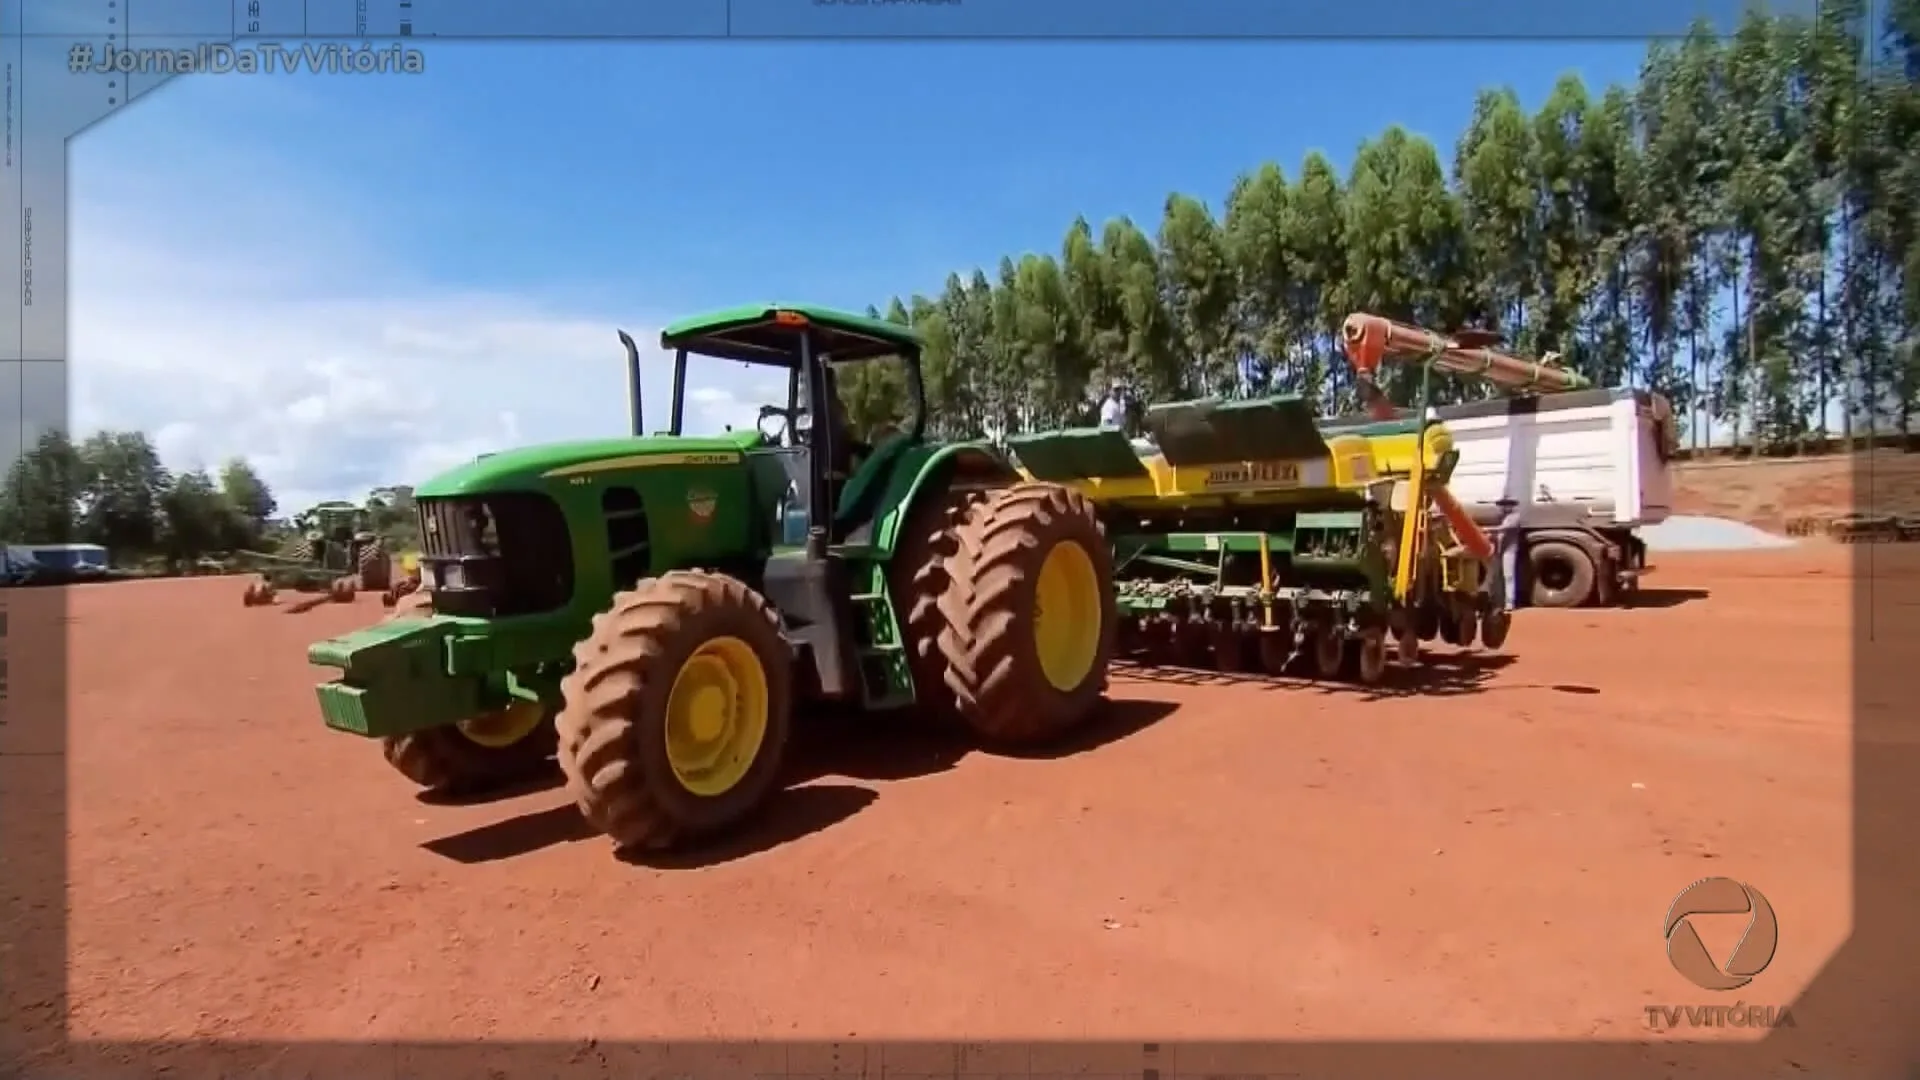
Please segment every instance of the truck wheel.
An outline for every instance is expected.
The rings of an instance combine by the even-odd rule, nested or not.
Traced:
[[[392,578],[392,561],[383,539],[376,538],[361,545],[356,556],[356,571],[360,580],[360,588],[369,591],[384,591],[390,586]]]
[[[1025,482],[994,492],[970,511],[958,534],[960,544],[950,564],[954,585],[942,601],[949,622],[939,642],[958,713],[977,736],[994,745],[1028,744],[1054,738],[1091,716],[1105,687],[1117,626],[1111,551],[1090,499],[1074,490],[1052,483]]]
[[[590,635],[573,649],[575,668],[562,682],[563,707],[557,722],[560,764],[583,817],[625,851],[657,850],[716,833],[749,817],[775,788],[790,728],[792,664],[775,612],[763,597],[738,580],[718,574],[675,571],[616,595],[609,610],[595,617]]]
[[[980,491],[949,492],[923,500],[904,523],[898,548],[887,570],[890,590],[895,602],[919,707],[934,717],[949,718],[955,715],[954,695],[946,682],[947,663],[940,650],[940,637],[949,625],[942,599],[953,585],[948,564],[958,549],[957,531],[971,506],[986,496]]]
[[[384,757],[397,771],[424,789],[444,795],[476,795],[532,776],[548,766],[558,738],[548,710],[531,703],[523,703],[455,725],[434,728],[382,739]],[[403,598],[384,621],[404,617],[424,617],[432,614],[430,596],[416,593]]]
[[[1530,596],[1532,606],[1547,608],[1572,608],[1580,606],[1591,596],[1595,584],[1596,568],[1587,553],[1575,544],[1563,541],[1539,541],[1528,546],[1527,559],[1531,585]]]

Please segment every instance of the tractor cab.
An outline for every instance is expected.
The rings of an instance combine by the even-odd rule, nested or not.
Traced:
[[[365,517],[363,509],[346,501],[330,501],[318,504],[302,515],[305,534],[310,541],[322,541],[344,544],[357,540],[364,540],[372,536],[365,528]]]
[[[759,410],[759,444],[746,452],[754,509],[766,524],[768,556],[760,576],[762,591],[782,614],[789,635],[811,659],[812,693],[831,699],[859,698],[873,704],[890,693],[910,700],[910,684],[882,669],[901,664],[898,646],[882,646],[867,628],[892,621],[873,560],[850,554],[868,542],[891,475],[908,449],[922,441],[926,417],[920,366],[921,341],[908,327],[807,305],[762,304],[729,309],[676,322],[662,331],[661,346],[675,353],[669,436],[683,435],[689,358],[704,357],[783,369],[787,372],[785,402],[764,403]],[[869,444],[849,428],[839,393],[839,373],[852,365],[897,359],[903,365],[909,410],[906,429]]]
[[[700,356],[786,370],[786,401],[761,404],[758,417],[761,445],[747,454],[754,462],[755,487],[769,518],[776,548],[805,547],[815,556],[858,535],[871,525],[885,482],[905,450],[922,440],[925,428],[925,402],[920,369],[921,340],[910,329],[896,324],[805,305],[750,305],[683,320],[662,332],[661,345],[675,353],[669,435],[683,435],[688,359]],[[840,372],[855,364],[896,361],[903,367],[909,408],[906,428],[865,443],[849,428],[840,393]]]

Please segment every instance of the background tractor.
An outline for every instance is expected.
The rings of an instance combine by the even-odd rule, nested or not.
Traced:
[[[928,443],[918,337],[902,326],[805,305],[759,304],[684,320],[662,332],[662,347],[675,353],[671,410],[665,434],[643,436],[637,347],[626,334],[633,435],[502,451],[440,475],[413,490],[420,523],[420,584],[383,623],[311,646],[310,660],[341,672],[317,691],[327,725],[382,741],[388,762],[422,787],[473,790],[513,781],[555,757],[585,818],[625,849],[653,849],[724,830],[751,814],[776,787],[796,706],[823,701],[886,714],[915,709],[964,723],[983,744],[1008,746],[1054,738],[1089,718],[1103,693],[1117,623],[1110,549],[1091,501],[1066,485],[1023,479],[1011,462],[986,445]],[[784,370],[786,400],[762,406],[758,430],[697,438],[684,434],[688,367],[701,357]],[[891,359],[903,365],[911,412],[902,430],[867,445],[846,429],[837,394],[837,368]]]
[[[359,589],[386,591],[393,580],[392,560],[383,539],[369,529],[366,509],[339,500],[316,505],[293,519],[298,535],[277,554],[247,553],[243,556],[259,570],[260,578],[248,585],[242,601],[248,606],[271,604],[282,590],[311,593],[324,592],[331,600],[351,601]]]

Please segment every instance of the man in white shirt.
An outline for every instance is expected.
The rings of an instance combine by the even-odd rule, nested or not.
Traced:
[[[1111,389],[1100,408],[1100,425],[1104,427],[1123,427],[1125,420],[1125,409],[1117,389]]]

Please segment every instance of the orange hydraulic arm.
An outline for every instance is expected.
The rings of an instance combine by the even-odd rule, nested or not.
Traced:
[[[1565,369],[1496,352],[1487,347],[1499,339],[1485,332],[1465,332],[1449,336],[1366,313],[1349,314],[1342,327],[1343,342],[1369,413],[1379,419],[1392,419],[1396,412],[1377,382],[1380,369],[1386,361],[1422,363],[1441,371],[1481,378],[1507,390],[1556,392],[1581,389],[1590,385],[1586,377]],[[1417,506],[1430,498],[1463,546],[1478,560],[1491,560],[1495,553],[1491,542],[1479,526],[1444,486],[1425,484],[1424,442],[1414,454],[1415,470],[1410,480],[1409,506]],[[1410,515],[1397,570],[1397,591],[1405,593],[1410,583],[1417,540],[1415,515]],[[1424,426],[1425,402],[1419,411]]]
[[[1503,388],[1518,391],[1559,392],[1588,388],[1589,381],[1578,373],[1546,363],[1521,359],[1485,347],[1498,339],[1490,333],[1465,331],[1451,337],[1370,314],[1351,314],[1342,325],[1345,349],[1363,386],[1368,388],[1368,407],[1376,416],[1391,417],[1391,405],[1372,389],[1383,362],[1428,362],[1436,370],[1481,378]]]

